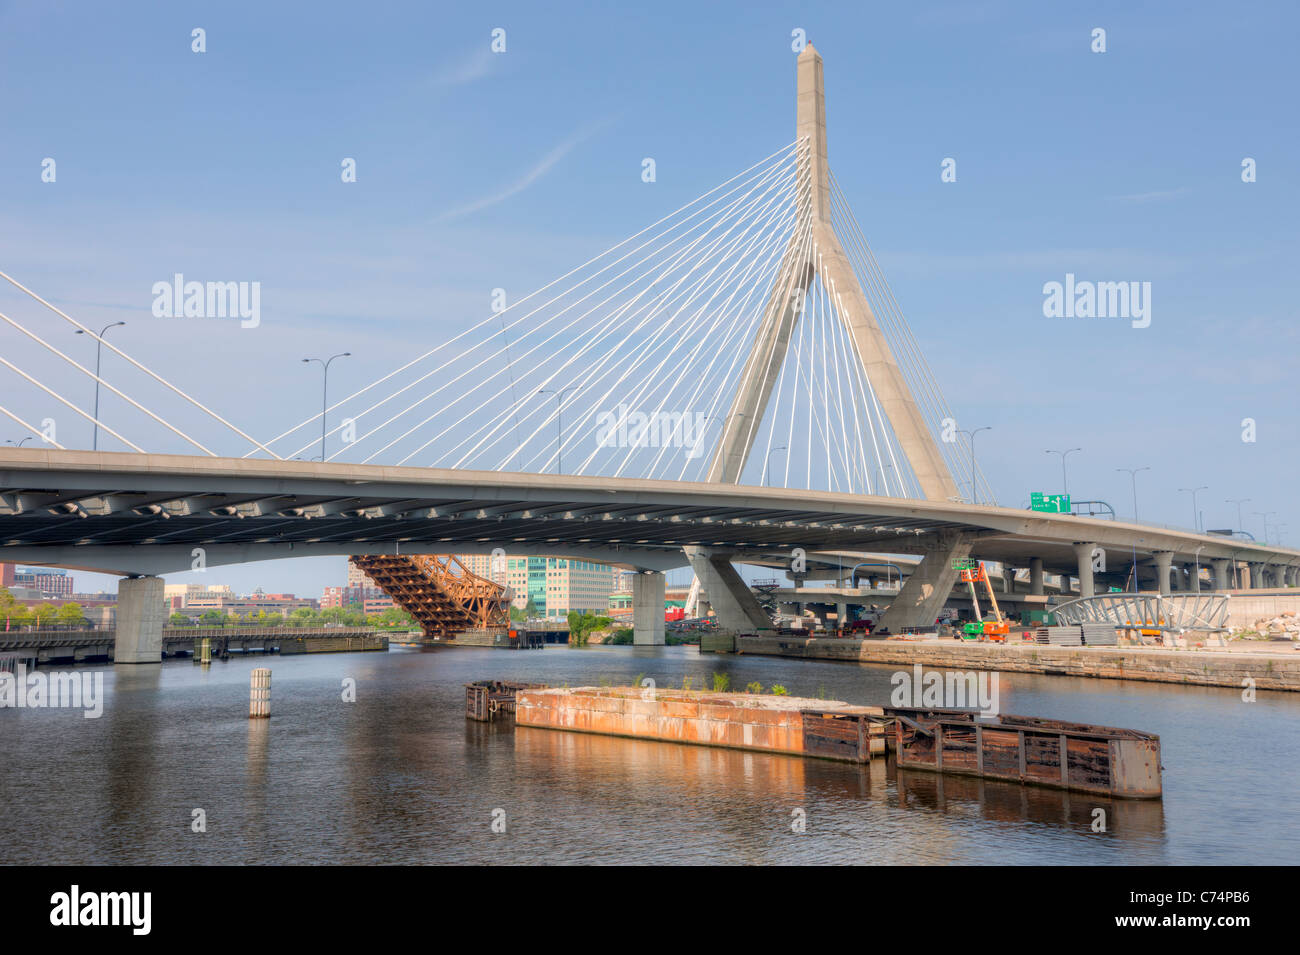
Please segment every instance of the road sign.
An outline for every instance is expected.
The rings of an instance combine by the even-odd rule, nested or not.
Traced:
[[[1042,492],[1031,492],[1031,510],[1050,513],[1071,513],[1071,503],[1069,494],[1046,494]]]

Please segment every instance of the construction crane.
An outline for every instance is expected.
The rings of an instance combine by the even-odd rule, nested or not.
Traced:
[[[972,601],[975,621],[965,625],[963,629],[964,639],[985,639],[991,642],[1006,642],[1009,631],[1009,624],[1000,611],[993,588],[986,572],[983,562],[970,559],[955,561],[954,566],[960,573],[960,580],[968,584]],[[986,621],[980,607],[976,583],[984,583],[995,620]]]

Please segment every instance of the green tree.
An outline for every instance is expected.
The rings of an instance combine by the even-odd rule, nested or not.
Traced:
[[[8,629],[14,618],[18,613],[22,606],[7,588],[0,587],[0,614],[4,615],[6,619],[6,629]]]
[[[66,625],[79,626],[85,622],[85,617],[81,606],[75,602],[68,602],[59,607],[56,617],[58,623]]]
[[[173,627],[178,627],[189,626],[191,623],[190,618],[180,612],[173,612],[168,619],[168,624]]]
[[[39,627],[43,627],[53,623],[57,616],[57,608],[48,602],[44,602],[31,609],[31,615],[34,623]]]

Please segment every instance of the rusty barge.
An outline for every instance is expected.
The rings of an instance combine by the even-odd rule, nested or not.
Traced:
[[[891,744],[898,767],[970,775],[1122,798],[1160,798],[1162,791],[1159,736],[1135,730],[1005,714],[990,720],[977,719],[977,710],[934,710],[886,707],[884,712],[892,718]]]
[[[742,693],[623,687],[555,687],[482,680],[467,686],[467,717],[485,721],[512,714],[520,726],[864,763],[893,751],[898,768],[966,775],[1125,799],[1154,799],[1162,796],[1159,736],[1134,730],[1005,714],[982,720],[977,710],[861,706],[838,701]]]

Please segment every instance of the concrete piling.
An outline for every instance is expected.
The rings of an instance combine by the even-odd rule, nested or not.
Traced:
[[[250,705],[249,718],[270,718],[271,669],[259,667],[252,670],[250,680]]]

